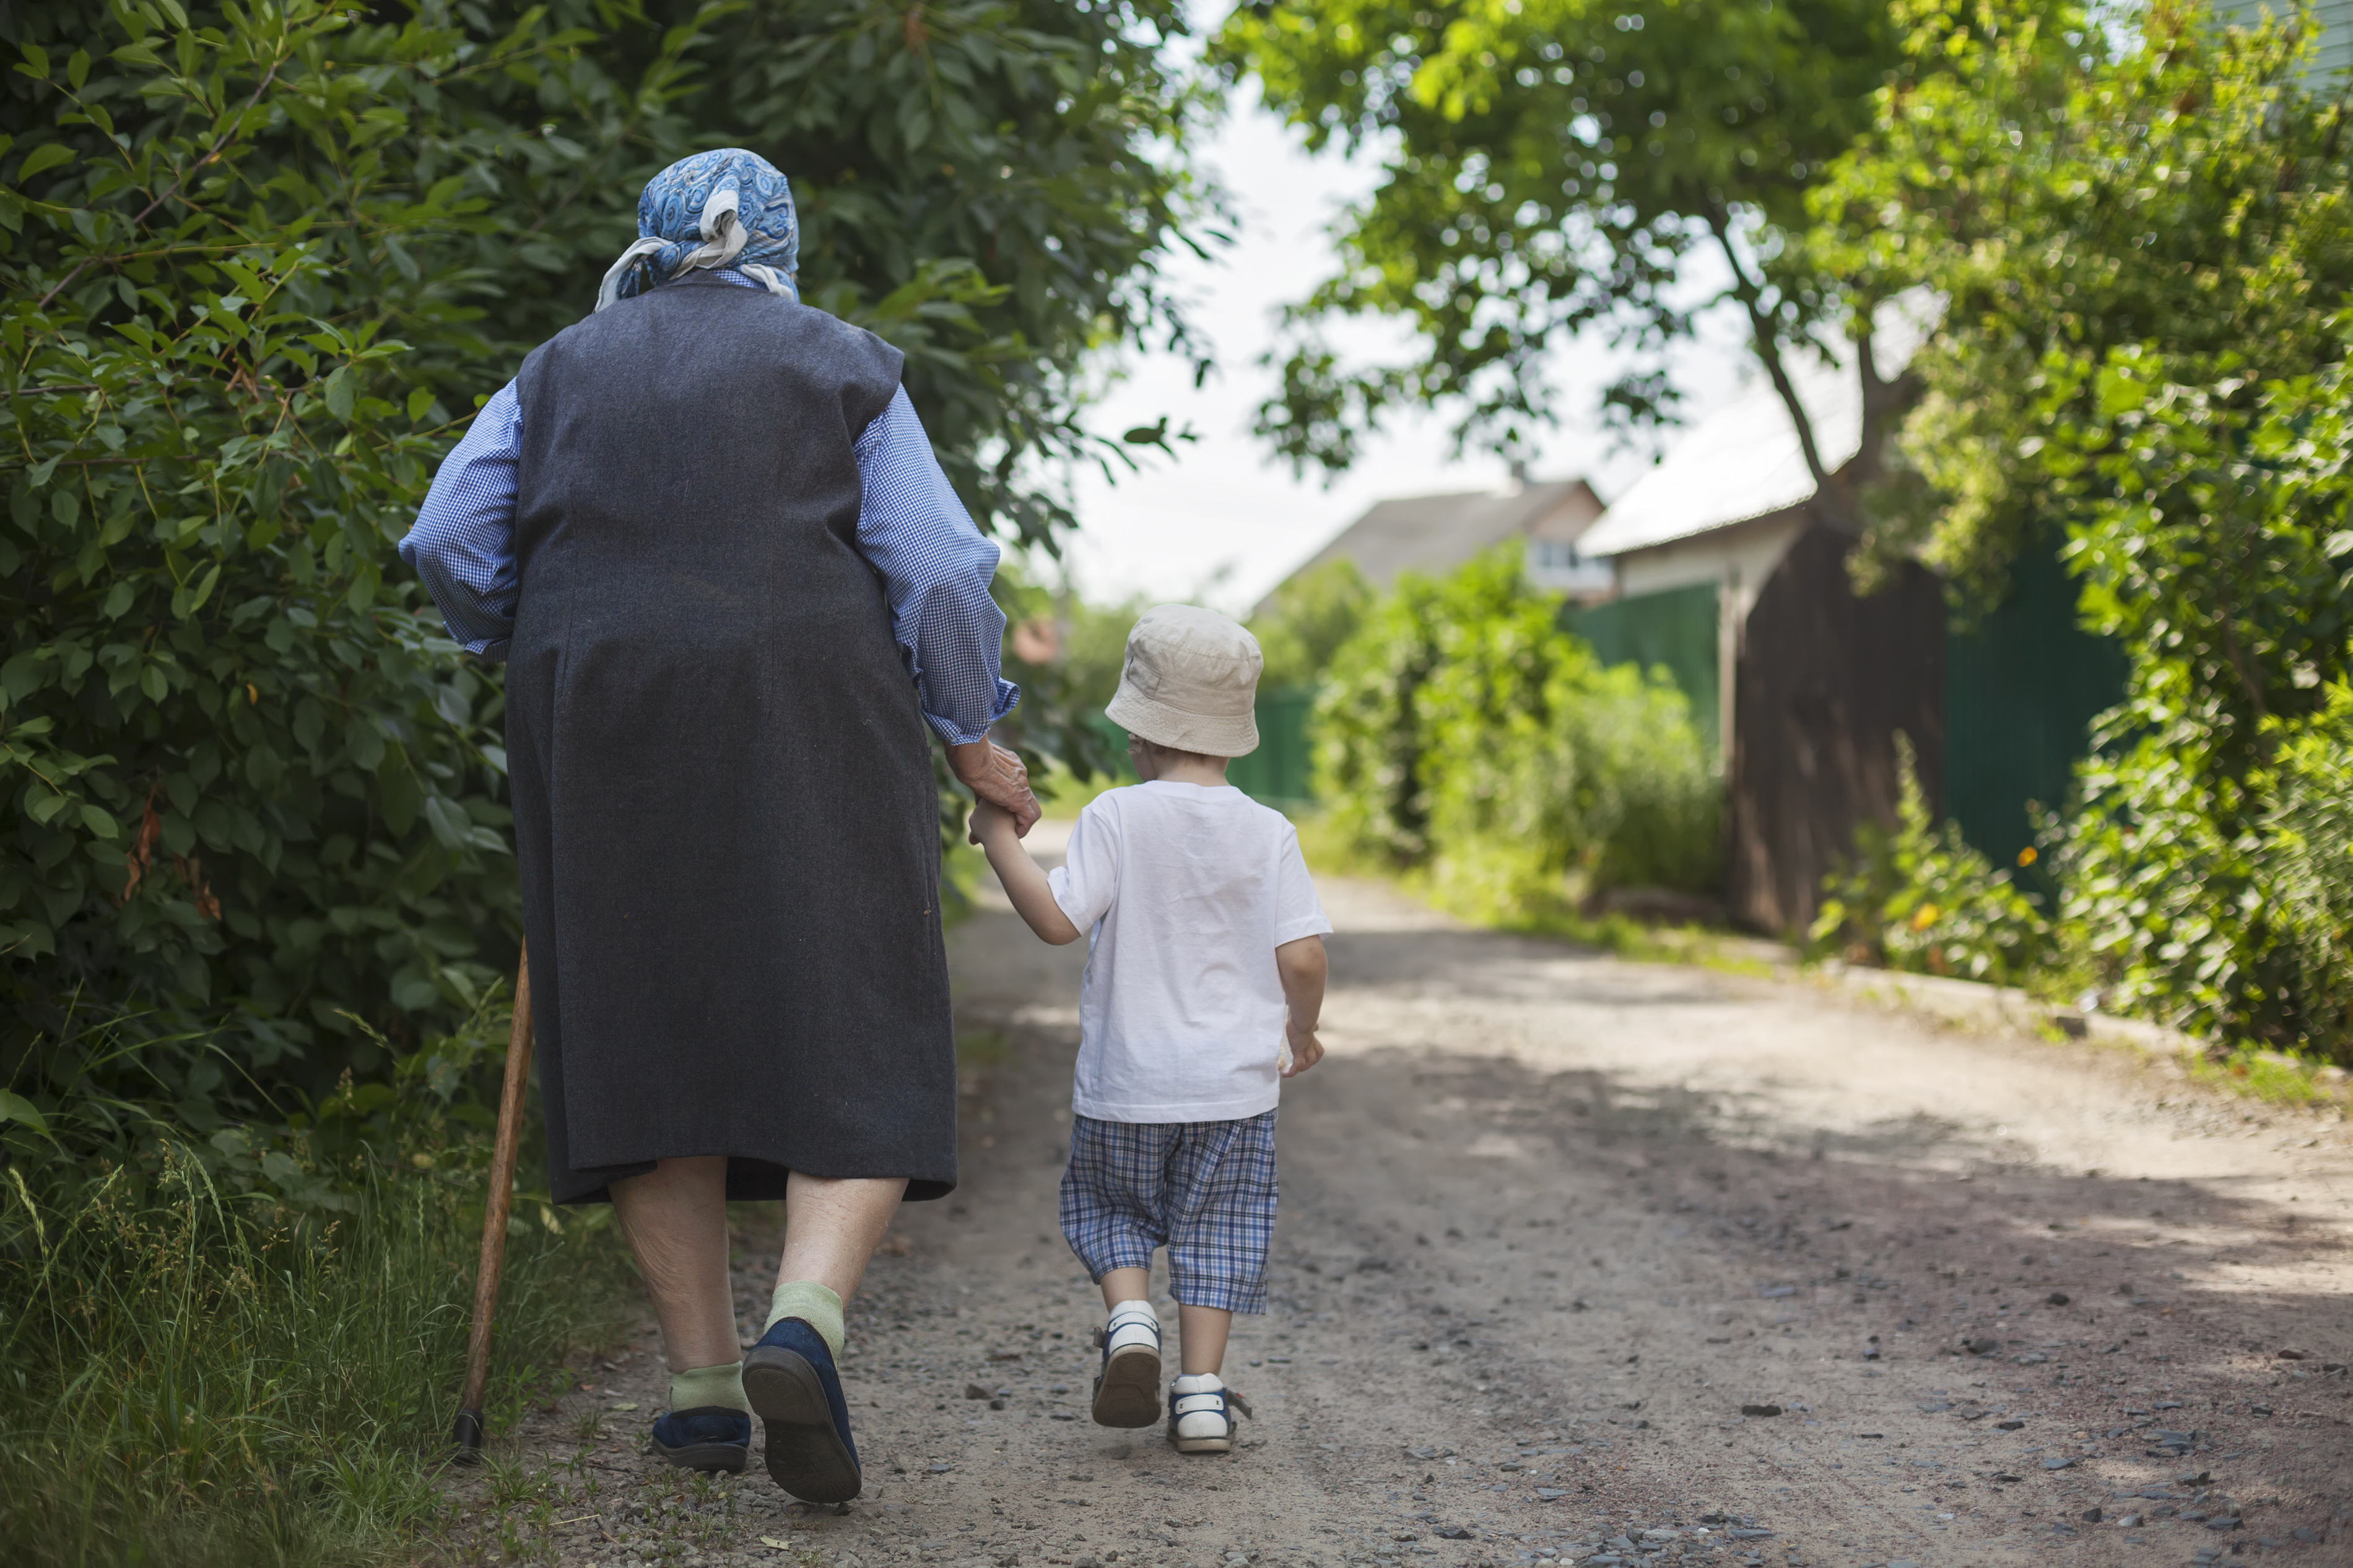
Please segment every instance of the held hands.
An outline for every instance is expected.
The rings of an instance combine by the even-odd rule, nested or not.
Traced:
[[[1286,1059],[1281,1069],[1281,1076],[1285,1079],[1293,1078],[1314,1066],[1324,1053],[1314,1026],[1303,1027],[1294,1021],[1287,1021],[1285,1030]]]
[[[982,805],[999,808],[1011,818],[1017,837],[1025,836],[1041,814],[1041,808],[1030,788],[1026,769],[1016,753],[985,739],[945,747],[951,769]],[[978,843],[979,817],[976,813],[973,842]]]

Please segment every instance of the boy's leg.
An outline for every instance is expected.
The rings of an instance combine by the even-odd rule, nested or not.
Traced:
[[[1092,1415],[1098,1424],[1131,1427],[1153,1425],[1160,1416],[1161,1348],[1159,1321],[1148,1300],[1150,1259],[1161,1237],[1154,1205],[1162,1150],[1171,1129],[1156,1124],[1118,1123],[1080,1116],[1073,1119],[1070,1163],[1060,1185],[1060,1217],[1067,1240],[1102,1290],[1110,1319],[1102,1337],[1103,1359],[1092,1394]]]
[[[1248,1407],[1226,1388],[1219,1373],[1234,1313],[1264,1311],[1266,1264],[1277,1200],[1273,1136],[1274,1112],[1226,1122],[1193,1124],[1169,1161],[1171,1289],[1179,1303],[1183,1374],[1176,1379],[1170,1400],[1170,1437],[1179,1452],[1227,1452],[1232,1448],[1234,1414]]]
[[[1219,1308],[1179,1303],[1179,1320],[1181,1367],[1184,1375],[1219,1374],[1234,1313]]]
[[[1149,1300],[1149,1267],[1122,1267],[1107,1270],[1098,1281],[1106,1309],[1114,1310],[1126,1303]]]

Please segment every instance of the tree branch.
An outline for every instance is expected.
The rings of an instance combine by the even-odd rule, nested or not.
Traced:
[[[130,226],[134,232],[161,206],[179,192],[188,177],[216,159],[236,135],[246,112],[249,112],[274,79],[283,63],[283,58],[274,61],[230,126],[206,153],[181,174],[132,219]],[[86,256],[39,300],[35,310],[45,310],[59,292],[76,279],[96,258]]]
[[[1734,275],[1734,295],[1747,313],[1752,330],[1752,345],[1782,402],[1795,429],[1806,466],[1816,486],[1815,500],[1838,526],[1852,528],[1852,521],[1844,497],[1822,458],[1810,416],[1802,404],[1782,358],[1778,331],[1764,307],[1761,285],[1749,277],[1734,244],[1726,215],[1721,207],[1710,207],[1707,222]]]

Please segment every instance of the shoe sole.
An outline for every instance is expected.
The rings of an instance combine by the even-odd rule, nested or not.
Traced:
[[[749,1404],[764,1424],[764,1458],[770,1479],[794,1497],[818,1503],[842,1503],[854,1500],[863,1488],[858,1462],[835,1428],[828,1401],[818,1371],[798,1353],[777,1346],[759,1346],[745,1353],[742,1377]]]
[[[1183,1454],[1204,1453],[1229,1453],[1233,1444],[1231,1436],[1220,1437],[1172,1437],[1172,1442],[1178,1452]]]
[[[748,1468],[748,1446],[727,1443],[691,1444],[674,1447],[665,1446],[657,1441],[651,1445],[656,1454],[671,1466],[685,1469],[713,1473],[721,1472],[741,1474]]]
[[[1160,1352],[1146,1345],[1130,1345],[1113,1351],[1097,1379],[1091,1415],[1096,1424],[1115,1427],[1133,1428],[1156,1425],[1163,1414],[1159,1392],[1162,1370]]]

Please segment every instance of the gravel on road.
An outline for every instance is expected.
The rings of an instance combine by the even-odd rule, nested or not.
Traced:
[[[1233,1456],[1178,1457],[1158,1429],[1105,1430],[1085,1418],[1101,1305],[1055,1229],[1082,951],[1046,949],[994,897],[951,935],[964,1070],[964,1185],[947,1201],[906,1207],[852,1309],[845,1378],[869,1488],[839,1511],[793,1502],[765,1479],[680,1478],[641,1451],[665,1387],[651,1331],[576,1369],[575,1391],[533,1414],[488,1476],[453,1480],[456,1559],[592,1564],[777,1563],[805,1568],[1237,1568],[1590,1563],[1596,1568],[1946,1568],[1946,1564],[2353,1563],[2353,1315],[2347,1311],[2353,1163],[2342,1115],[2227,1100],[2114,1048],[1957,1032],[1785,981],[1620,962],[1549,942],[1464,929],[1383,888],[1329,879],[1321,885],[1335,923],[1325,1063],[1287,1086],[1279,1134],[1283,1189],[1268,1315],[1238,1321],[1226,1376],[1256,1410]],[[776,1217],[748,1206],[739,1216],[739,1303],[748,1340],[765,1304]]]

